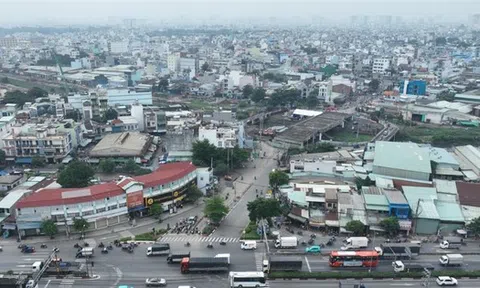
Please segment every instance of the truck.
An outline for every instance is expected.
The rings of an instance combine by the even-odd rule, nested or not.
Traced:
[[[215,258],[222,258],[227,259],[228,264],[229,266],[231,262],[230,261],[231,258],[229,253],[222,253],[224,254],[219,254],[215,255]]]
[[[415,243],[384,243],[377,247],[374,248],[378,253],[381,259],[389,259],[393,258],[398,259],[408,259],[416,257],[420,254],[421,244]]]
[[[255,250],[257,248],[257,244],[255,240],[247,240],[242,242],[240,248],[243,250]]]
[[[345,243],[345,245],[341,247],[341,250],[354,250],[368,247],[369,239],[366,237],[349,237],[344,241]]]
[[[459,237],[445,237],[441,243],[440,244],[440,248],[445,249],[460,249],[460,248],[463,244],[463,238]]]
[[[164,243],[160,244],[156,244],[147,248],[146,253],[147,256],[154,256],[169,255],[170,253],[170,247],[169,243]]]
[[[301,257],[278,256],[272,256],[268,259],[264,259],[262,263],[263,265],[263,272],[266,273],[277,271],[301,271],[303,262]]]
[[[181,260],[181,273],[185,274],[191,272],[222,272],[229,271],[229,263],[227,258],[221,257],[186,257]]]
[[[439,259],[440,264],[446,266],[460,266],[463,264],[464,260],[464,259],[463,255],[459,254],[448,254],[441,256]]]
[[[182,252],[178,253],[170,253],[167,257],[166,259],[167,263],[171,264],[177,262],[179,262],[180,263],[183,258],[190,257],[190,252]]]
[[[392,264],[394,272],[398,273],[399,272],[422,272],[426,270],[433,271],[434,269],[433,265],[428,264],[408,263],[404,263],[401,261],[393,261]]]
[[[77,252],[76,257],[77,258],[92,257],[94,254],[94,248],[92,247],[84,247],[84,248]]]
[[[276,240],[274,246],[275,244],[275,248],[296,248],[298,244],[298,240],[296,237],[292,236],[293,237],[281,237]]]

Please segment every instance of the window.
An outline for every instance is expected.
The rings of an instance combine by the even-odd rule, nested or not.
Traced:
[[[119,206],[119,208],[126,207],[127,204],[125,203],[120,203]]]
[[[101,213],[106,211],[106,208],[102,207],[104,208],[99,208],[97,209],[97,213]]]
[[[94,211],[93,213],[93,210],[90,210],[82,212],[83,217],[84,216],[93,215]]]
[[[114,210],[117,209],[117,205],[112,205],[114,206],[109,206],[108,208],[109,212],[110,210]]]

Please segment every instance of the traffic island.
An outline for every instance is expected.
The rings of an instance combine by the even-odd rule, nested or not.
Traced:
[[[304,280],[311,279],[323,280],[330,279],[403,279],[408,278],[419,279],[425,276],[423,272],[407,272],[403,273],[385,272],[359,272],[343,271],[339,270],[334,272],[272,272],[267,275],[270,280],[281,279],[300,279]],[[466,278],[475,279],[480,277],[480,270],[474,270],[470,271],[462,270],[449,270],[447,274],[451,277],[460,278]],[[432,271],[431,277],[443,276],[447,273],[442,270],[438,271]]]

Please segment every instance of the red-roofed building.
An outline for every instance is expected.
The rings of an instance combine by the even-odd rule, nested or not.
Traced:
[[[122,179],[117,182],[111,182],[80,188],[40,189],[16,203],[16,217],[17,227],[26,235],[38,234],[42,221],[46,219],[53,219],[61,229],[66,229],[66,225],[71,225],[75,217],[81,217],[92,223],[91,228],[101,228],[127,221],[130,212],[142,213],[154,203],[160,203],[164,209],[175,209],[177,203],[184,199],[187,188],[196,178],[196,167],[189,162],[176,162],[161,165],[157,170],[149,174],[132,178],[128,177]]]

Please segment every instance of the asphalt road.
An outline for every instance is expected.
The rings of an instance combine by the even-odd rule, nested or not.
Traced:
[[[339,287],[339,280],[273,280],[269,282],[271,288],[290,288],[299,285],[303,288],[314,288],[323,287],[334,288]],[[399,287],[397,288],[406,287],[426,287],[422,286],[423,282],[422,280],[398,280],[386,279],[384,280],[366,280],[361,282],[368,288],[372,288]],[[478,280],[474,279],[459,280],[459,287],[466,288],[475,288],[479,287]],[[341,288],[353,288],[355,284],[360,284],[360,281],[348,280],[343,280]],[[432,278],[429,283],[430,283],[430,287],[437,287],[436,283],[433,281],[436,280]]]
[[[267,153],[265,159],[256,159],[256,168],[247,170],[243,175],[245,183],[253,183],[247,191],[225,218],[217,229],[212,235],[213,236],[222,237],[241,236],[241,233],[248,223],[249,221],[247,207],[247,203],[256,199],[256,189],[265,193],[269,185],[269,174],[273,169],[277,167],[277,160],[275,160],[276,154],[275,149],[267,145],[262,143],[263,151]]]

